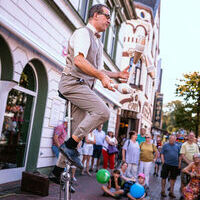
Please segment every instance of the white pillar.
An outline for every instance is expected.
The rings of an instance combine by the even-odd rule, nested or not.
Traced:
[[[0,114],[1,112],[0,117],[0,135],[1,137],[3,123],[5,110],[6,108],[6,106],[8,94],[12,88],[16,85],[17,85],[17,82],[11,81],[6,81],[0,80]]]

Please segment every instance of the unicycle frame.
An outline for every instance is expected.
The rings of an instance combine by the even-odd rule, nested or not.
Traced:
[[[62,198],[62,191],[64,191],[64,200],[71,200],[71,196],[70,187],[72,183],[71,178],[70,170],[71,166],[71,164],[66,158],[66,165],[65,170],[61,175],[60,184],[60,191],[59,200],[63,199]],[[71,102],[69,101],[67,101],[67,108],[68,106],[67,113],[68,113],[67,117],[68,121],[67,120],[68,124],[68,136],[70,136],[71,128],[71,119],[72,121],[71,114]],[[64,183],[63,186],[61,183]]]

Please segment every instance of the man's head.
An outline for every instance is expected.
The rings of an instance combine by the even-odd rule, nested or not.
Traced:
[[[89,11],[88,18],[89,18],[89,22],[95,27],[98,32],[103,32],[107,29],[110,24],[110,9],[105,5],[101,4],[97,4],[93,6],[92,6]]]
[[[193,143],[195,139],[195,135],[194,132],[191,131],[188,135],[188,141],[191,143]]]
[[[169,142],[170,144],[174,144],[176,141],[176,136],[174,135],[170,135],[169,138]]]
[[[63,121],[64,127],[67,128],[68,120],[68,118],[66,116]]]
[[[102,124],[98,126],[97,129],[99,132],[102,131],[103,124]]]
[[[145,128],[141,128],[140,131],[141,136],[144,136],[146,132],[146,129]]]
[[[118,169],[114,169],[113,172],[113,176],[118,178],[119,176],[120,178],[120,171]]]

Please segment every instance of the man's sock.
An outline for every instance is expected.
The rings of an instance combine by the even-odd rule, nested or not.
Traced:
[[[66,147],[72,149],[76,149],[78,144],[78,142],[77,142],[71,137],[66,141],[65,142]]]
[[[64,168],[61,168],[57,166],[55,166],[52,172],[57,178],[60,178],[61,173],[64,171]]]

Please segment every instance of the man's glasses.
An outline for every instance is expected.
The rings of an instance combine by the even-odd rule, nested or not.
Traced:
[[[149,137],[144,137],[147,138],[151,138]]]
[[[99,14],[101,14],[105,16],[108,20],[111,18],[110,14],[102,13],[104,12],[99,12]]]

